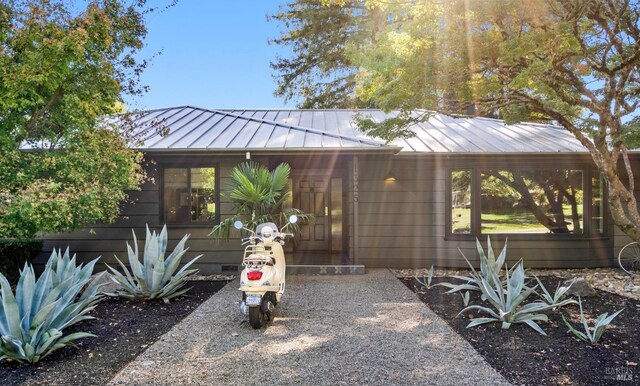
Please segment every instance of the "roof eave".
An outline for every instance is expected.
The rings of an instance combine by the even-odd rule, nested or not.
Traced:
[[[243,155],[247,152],[263,154],[303,153],[342,153],[344,154],[353,153],[398,154],[402,148],[394,146],[382,146],[380,147],[338,147],[306,148],[295,147],[287,148],[213,148],[205,149],[183,148],[164,148],[160,149],[148,148],[136,148],[135,150],[146,153],[163,154],[211,154],[213,153],[218,154],[223,153],[228,155],[239,154]]]

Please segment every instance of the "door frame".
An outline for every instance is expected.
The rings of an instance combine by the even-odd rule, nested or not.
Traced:
[[[327,188],[325,201],[329,214],[327,217],[327,228],[328,240],[326,250],[303,249],[297,242],[294,246],[294,252],[321,252],[329,255],[334,254],[338,254],[342,257],[346,257],[348,254],[349,226],[348,221],[348,187],[347,170],[343,169],[328,170],[324,169],[297,169],[291,171],[292,191],[292,198],[293,206],[299,208],[299,203],[300,199],[297,193],[298,184],[301,178],[310,176],[320,178],[326,182]],[[342,228],[340,244],[340,251],[333,252],[334,240],[331,230],[333,219],[331,215],[332,207],[332,179],[340,178],[342,182],[341,200],[342,204]]]

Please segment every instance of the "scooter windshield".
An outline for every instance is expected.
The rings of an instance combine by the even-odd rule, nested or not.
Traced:
[[[276,224],[272,223],[263,223],[259,225],[258,225],[256,229],[256,233],[257,235],[261,235],[262,233],[262,228],[269,226],[274,232],[278,232],[278,228],[277,228]]]

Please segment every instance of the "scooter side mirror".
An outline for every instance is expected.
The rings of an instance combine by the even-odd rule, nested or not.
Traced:
[[[289,223],[294,224],[297,222],[298,218],[295,214],[289,217]]]
[[[243,224],[240,220],[234,222],[234,227],[239,230],[243,229]]]

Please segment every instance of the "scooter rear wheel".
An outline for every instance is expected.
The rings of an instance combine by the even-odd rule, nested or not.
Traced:
[[[255,329],[260,329],[266,323],[265,318],[265,316],[261,308],[262,307],[250,307],[249,310],[249,321],[251,326]]]

